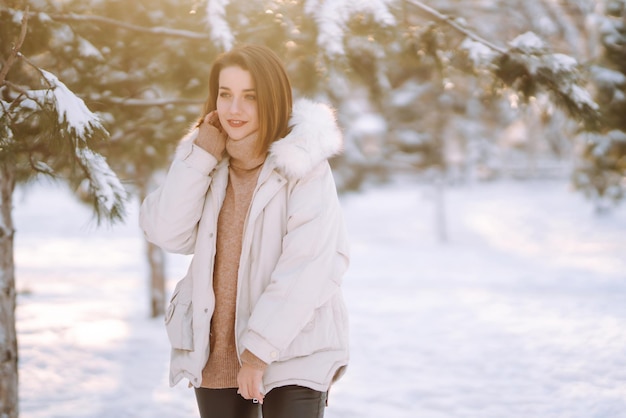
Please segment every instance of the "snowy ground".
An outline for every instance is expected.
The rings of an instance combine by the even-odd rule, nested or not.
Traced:
[[[436,240],[432,193],[428,186],[405,183],[342,197],[353,243],[352,266],[344,284],[352,322],[352,361],[347,376],[332,389],[327,418],[502,417],[626,417],[626,208],[622,208],[607,216],[598,218],[580,195],[571,193],[564,182],[505,182],[450,189],[446,196],[450,242],[444,246]],[[16,193],[16,256],[19,297],[18,318],[21,414],[22,418],[85,417],[196,417],[193,393],[182,384],[171,390],[167,385],[168,346],[161,319],[148,320],[143,246],[136,223],[136,207],[132,208],[127,225],[96,230],[87,209],[74,202],[63,189],[39,186]],[[185,270],[186,257],[169,258],[170,287]]]

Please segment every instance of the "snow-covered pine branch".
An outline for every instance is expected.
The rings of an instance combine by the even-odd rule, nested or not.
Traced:
[[[345,34],[349,20],[356,15],[363,14],[369,17],[375,22],[382,27],[388,27],[396,25],[396,19],[389,9],[391,0],[371,0],[367,1],[357,0],[336,0],[330,1],[308,0],[305,4],[305,13],[313,17],[317,24],[318,30],[317,43],[321,51],[330,58],[341,56],[345,55],[344,42]]]
[[[506,84],[523,93],[526,98],[534,96],[541,87],[547,90],[552,96],[555,102],[566,110],[575,120],[582,121],[589,130],[597,126],[599,107],[587,90],[581,86],[583,82],[579,69],[579,64],[573,57],[558,53],[550,53],[545,43],[536,35],[532,32],[526,32],[509,43],[510,48],[506,54],[499,55],[493,62],[497,67],[496,74]]]
[[[103,156],[84,146],[76,147],[76,154],[77,160],[84,172],[85,178],[81,186],[87,189],[87,193],[93,198],[94,206],[98,219],[119,219],[123,218],[124,212],[124,204],[127,198],[127,192],[116,175],[111,169]]]
[[[598,88],[607,92],[610,96],[610,100],[613,102],[626,102],[626,96],[623,91],[626,90],[626,75],[618,71],[598,65],[595,65],[590,68],[591,75]]]
[[[83,100],[78,97],[63,83],[53,74],[44,70],[40,70],[51,87],[46,92],[44,96],[46,99],[51,101],[58,114],[58,121],[60,125],[67,126],[69,133],[77,139],[84,142],[96,131],[102,131],[106,132],[99,117],[88,109]]]
[[[0,143],[0,153],[13,137],[9,121],[18,122],[27,119],[32,113],[51,111],[56,115],[57,123],[56,127],[61,130],[55,134],[70,141],[74,159],[83,171],[88,195],[93,197],[94,209],[99,220],[104,218],[114,220],[122,218],[124,213],[124,204],[127,197],[127,193],[118,178],[106,162],[105,158],[88,148],[88,140],[97,135],[108,135],[99,117],[88,109],[83,100],[78,97],[63,83],[53,74],[45,70],[37,68],[50,88],[29,90],[19,88],[22,97],[15,100],[19,104],[12,106],[6,102],[1,102],[0,129],[8,130]],[[35,161],[31,163],[33,171],[54,175],[53,169],[44,162],[40,161]]]
[[[455,20],[416,0],[408,0],[409,4],[417,7],[424,12],[468,37],[460,44],[475,68],[483,68],[492,71],[506,84],[522,92],[526,98],[533,96],[539,87],[546,89],[553,97],[556,103],[566,109],[572,118],[585,123],[586,127],[592,129],[597,126],[599,117],[598,113],[599,107],[588,92],[581,85],[583,81],[579,71],[579,64],[573,57],[563,54],[549,52],[547,46],[537,35],[529,31],[519,36],[509,43],[509,50],[498,46],[482,38]]]
[[[230,0],[208,0],[206,7],[206,23],[209,29],[211,40],[220,48],[225,51],[231,50],[235,42],[235,37],[226,19],[226,8],[230,2]]]
[[[120,181],[106,162],[105,158],[87,147],[87,140],[96,133],[102,133],[107,135],[99,117],[88,109],[83,100],[78,97],[54,75],[44,70],[40,70],[52,87],[44,97],[50,100],[57,112],[59,125],[66,127],[74,146],[74,150],[77,161],[83,170],[88,184],[88,192],[94,199],[94,208],[99,219],[105,218],[112,219],[121,219],[124,212],[124,202],[127,198],[127,194]]]
[[[602,211],[626,197],[626,188],[624,184],[624,177],[620,162],[623,154],[618,150],[626,148],[626,132],[615,129],[605,133],[597,132],[587,132],[584,136],[586,140],[584,158],[578,161],[579,166],[573,176],[574,185],[583,191],[587,197],[594,201],[597,210]]]
[[[466,52],[469,59],[475,68],[484,68],[490,66],[495,58],[499,55],[497,51],[495,51],[484,44],[484,43],[476,41],[468,37],[464,39],[460,46],[462,50]]]
[[[10,104],[1,100],[0,101],[0,156],[5,152],[5,148],[13,141],[13,133],[10,127],[10,118],[8,112],[9,107],[10,109]]]

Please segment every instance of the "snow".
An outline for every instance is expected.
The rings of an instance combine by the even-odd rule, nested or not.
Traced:
[[[590,68],[593,79],[602,86],[606,88],[616,89],[618,85],[619,86],[626,84],[626,75],[618,71],[614,70],[604,67],[594,65]]]
[[[426,83],[419,84],[413,80],[409,80],[404,83],[398,88],[391,93],[391,104],[395,107],[405,107],[414,105],[419,100],[422,95],[427,93],[430,91],[431,87]]]
[[[52,18],[46,13],[42,12],[38,12],[37,15],[39,22],[44,23],[48,23],[52,22]]]
[[[97,199],[99,211],[105,215],[113,213],[120,200],[126,199],[127,194],[119,179],[106,162],[105,158],[101,155],[94,152],[88,148],[78,148],[75,153],[84,167],[88,167],[89,171],[89,177],[86,181]]]
[[[614,129],[616,130],[612,130],[607,134],[611,139],[612,141],[617,142],[621,142],[626,143],[626,132],[620,130]]]
[[[350,128],[351,132],[357,137],[361,136],[370,135],[381,137],[388,131],[388,126],[387,122],[382,115],[373,113],[364,113],[364,114],[357,116],[353,121]]]
[[[101,124],[99,117],[88,109],[83,100],[78,97],[63,83],[53,74],[44,70],[40,70],[52,87],[52,95],[58,115],[58,120],[60,124],[67,123],[70,130],[74,132],[79,139],[86,140],[87,136],[95,130],[105,130]]]
[[[566,86],[565,93],[569,95],[572,99],[579,109],[583,110],[587,107],[595,110],[599,110],[599,106],[592,98],[589,92],[585,89],[575,84],[571,84]]]
[[[7,122],[9,118],[5,119],[5,114],[0,106],[0,153],[3,153],[8,145],[14,143],[14,136],[12,131],[9,127]]]
[[[12,18],[12,22],[19,25],[23,22],[22,21],[24,15],[22,11],[13,11]],[[10,9],[9,12],[12,12]]]
[[[548,55],[548,64],[552,72],[556,74],[559,73],[570,73],[576,71],[578,64],[577,60],[570,56],[564,54],[558,53]]]
[[[364,14],[371,18],[382,27],[389,27],[396,24],[396,19],[389,10],[389,0],[371,0],[367,1],[355,0],[336,0],[330,1],[312,0],[308,0],[305,4],[305,13],[313,16],[318,26],[318,35],[317,42],[319,47],[327,56],[332,57],[345,55],[344,43],[344,36],[348,22],[351,18],[360,14]]]
[[[493,182],[446,189],[449,244],[438,243],[435,231],[435,192],[433,186],[406,180],[341,197],[352,242],[352,263],[343,285],[351,318],[351,363],[346,376],[332,388],[326,418],[503,417],[622,417],[626,406],[625,356],[626,338],[626,208],[622,207],[604,216],[594,216],[592,205],[569,189],[566,181]],[[161,318],[149,320],[144,249],[137,223],[137,201],[131,205],[127,224],[95,230],[89,210],[72,200],[64,188],[47,184],[18,189],[15,196],[16,252],[18,297],[17,322],[20,353],[20,397],[22,418],[197,417],[193,392],[183,384],[171,389],[167,384],[168,342]],[[188,257],[168,256],[169,292],[187,268]]]
[[[91,43],[82,37],[78,37],[79,46],[78,50],[81,57],[88,57],[93,58],[99,61],[104,61],[104,58],[98,49]]]
[[[208,0],[206,6],[206,21],[209,28],[211,38],[217,45],[217,46],[225,51],[229,51],[233,46],[235,42],[235,38],[226,19],[226,8],[230,2],[230,0]]]
[[[548,83],[548,87],[555,90],[571,99],[579,110],[584,111],[591,109],[595,111],[599,110],[599,105],[595,102],[588,91],[575,83],[580,79],[577,69],[579,64],[576,59],[570,56],[560,53],[550,54],[546,54],[546,46],[544,42],[532,32],[527,32],[513,40],[509,45],[526,55],[520,57],[530,74],[535,75],[541,70],[549,70],[553,79],[552,84]]]
[[[87,137],[96,130],[104,131],[100,118],[89,110],[83,100],[79,98],[60,81],[55,75],[40,69],[41,73],[50,85],[49,89],[28,90],[29,98],[22,100],[16,108],[17,116],[45,107],[46,103],[52,102],[58,115],[58,123],[67,125],[67,129],[77,138],[72,138],[75,154],[81,167],[85,172],[85,183],[89,192],[93,194],[96,200],[98,213],[107,218],[113,216],[121,212],[122,201],[126,198],[127,194],[120,181],[108,165],[104,157],[87,148],[85,142]],[[53,174],[51,167],[42,161],[33,160],[34,167],[39,171]],[[5,129],[7,137],[2,139],[7,143],[14,137],[10,129]]]
[[[621,142],[626,143],[626,133],[622,131],[618,130],[612,130],[607,133],[586,133],[585,137],[588,142],[594,145],[592,153],[594,157],[599,158],[606,156],[611,148],[616,145],[615,142]]]
[[[513,48],[517,49],[522,52],[527,54],[540,53],[544,51],[546,47],[545,42],[535,34],[530,31],[518,36],[508,44]]]
[[[497,56],[496,52],[482,43],[473,40],[469,38],[465,38],[461,45],[462,49],[466,50],[469,58],[472,62],[475,67],[480,67],[488,64]]]

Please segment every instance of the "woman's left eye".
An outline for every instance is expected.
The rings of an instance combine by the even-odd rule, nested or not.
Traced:
[[[254,95],[247,95],[244,97],[248,100],[249,100],[253,101],[256,100],[256,96]]]

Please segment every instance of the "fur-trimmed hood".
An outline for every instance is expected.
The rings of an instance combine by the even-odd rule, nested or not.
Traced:
[[[302,178],[320,163],[343,151],[343,136],[337,124],[334,110],[327,105],[307,99],[298,99],[294,104],[290,124],[291,130],[289,134],[273,143],[270,147],[268,158],[272,158],[277,170],[286,177],[291,180]]]

